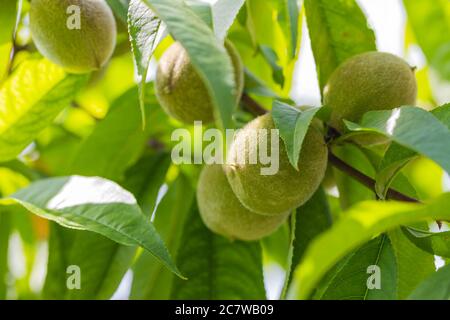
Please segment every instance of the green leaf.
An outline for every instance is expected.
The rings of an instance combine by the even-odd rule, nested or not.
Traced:
[[[36,140],[36,149],[39,153],[39,161],[45,165],[45,172],[47,176],[64,176],[71,175],[70,168],[72,164],[72,159],[76,156],[78,148],[79,148],[83,140],[81,137],[77,136],[55,123],[46,129]]]
[[[70,265],[68,261],[69,252],[75,237],[73,235],[75,231],[70,229],[65,229],[59,226],[55,223],[50,223],[50,232],[48,242],[48,249],[49,253],[47,265],[47,272],[42,294],[44,299],[64,299],[67,289],[67,283],[66,285],[67,277],[66,270]]]
[[[129,0],[106,0],[106,1],[111,8],[115,14],[123,23],[127,23],[127,13],[129,4]]]
[[[398,227],[397,229],[389,231],[388,235],[395,253],[396,262],[398,271],[397,272],[397,281],[398,299],[406,299],[417,286],[422,281],[435,271],[434,256],[423,251],[414,246],[402,232]]]
[[[391,202],[385,202],[369,201],[360,203],[343,214],[341,219],[330,229],[317,238],[309,247],[295,273],[290,293],[290,298],[306,299],[325,274],[343,257],[378,234],[385,232],[398,226],[428,220],[446,220],[450,219],[450,213],[447,209],[450,204],[450,194],[445,194],[426,205]]]
[[[146,216],[150,217],[156,207],[159,192],[164,183],[166,176],[171,164],[171,159],[170,154],[162,152],[147,152],[133,167],[129,168],[125,174],[126,178],[122,185],[128,190],[133,193],[137,199],[140,206]]]
[[[274,19],[274,15],[277,13],[278,5],[276,1],[269,1],[247,0],[246,3],[247,28],[251,38],[253,49],[256,50],[261,45],[265,45],[271,48],[276,49],[274,41],[276,37],[275,34],[276,31],[273,24],[269,24],[268,22],[275,22]]]
[[[448,57],[450,53],[450,4],[448,1],[436,0],[403,0],[408,16],[408,20],[412,28],[419,45],[420,45],[428,61],[436,72],[437,72],[445,79],[450,80],[450,66]]]
[[[290,163],[295,169],[299,170],[298,165],[301,150],[303,142],[309,127],[315,115],[321,108],[314,108],[304,111],[298,109],[287,104],[278,101],[274,101],[272,112],[275,125],[279,129],[281,138],[284,142]]]
[[[52,270],[47,277],[44,293],[47,298],[56,299],[110,299],[117,288],[126,272],[130,267],[137,248],[120,245],[98,234],[67,229],[55,225],[51,228],[49,247],[49,261],[48,268]],[[156,154],[150,153],[141,158],[138,163],[129,169],[126,173],[126,179],[122,184],[136,196],[139,204],[148,217],[155,205],[158,192],[164,180],[169,164],[170,159],[164,154]],[[67,278],[66,269],[68,265],[78,265],[83,272],[81,283],[81,290],[68,290],[65,281],[58,280]],[[153,257],[154,264],[161,268],[163,268]],[[64,248],[62,254],[58,248]]]
[[[430,112],[445,125],[450,129],[450,103],[449,103],[434,109]]]
[[[45,60],[28,60],[21,64],[11,77],[6,80],[0,90],[0,161],[7,161],[15,158],[23,149],[28,146],[44,128],[51,124],[60,111],[68,105],[85,82],[88,76],[68,75],[60,68]]]
[[[291,263],[286,257],[288,257],[291,245],[291,231],[289,226],[286,222],[272,234],[262,239],[261,243],[263,251],[263,255],[264,261],[274,262],[281,266],[285,269],[287,269],[287,265]]]
[[[329,122],[331,116],[332,110],[332,109],[330,106],[326,105],[323,106],[322,106],[316,115],[316,117],[324,122]]]
[[[181,243],[180,241],[184,224],[194,199],[194,191],[189,180],[181,173],[173,183],[159,205],[155,214],[154,223],[155,227],[161,235],[170,252],[174,253],[174,259],[176,259],[176,254]],[[132,269],[134,274],[132,285],[130,299],[166,299],[170,298],[170,291],[174,277],[171,273],[164,269],[151,255],[146,252],[142,252]]]
[[[295,270],[308,246],[312,240],[331,226],[332,220],[331,214],[326,195],[323,189],[321,187],[307,203],[296,210],[294,222],[294,227],[291,227],[294,232],[293,238],[291,239],[290,250],[292,252],[285,281],[285,286],[282,295],[284,298],[286,294],[292,279],[292,271]]]
[[[20,206],[0,207],[0,214],[5,215],[9,215],[11,226],[11,234],[15,233],[19,235],[21,242],[21,252],[23,259],[21,265],[23,271],[19,278],[13,279],[13,282],[8,281],[9,285],[8,284],[9,289],[20,288],[17,292],[17,299],[38,299],[37,295],[33,293],[30,287],[30,282],[35,265],[38,251],[38,240],[36,235],[35,222],[27,211]],[[6,279],[11,279],[11,275],[13,275],[14,269],[9,269],[9,275]],[[19,253],[16,251],[10,251],[10,254]],[[8,290],[8,294],[12,291]]]
[[[183,273],[189,278],[186,282],[175,278],[172,293],[172,298],[177,300],[182,299],[190,299],[194,300],[203,299],[228,299],[232,300],[249,299],[265,299],[265,292],[263,279],[262,266],[261,248],[258,242],[245,242],[237,241],[231,242],[223,237],[214,234],[205,227],[200,216],[195,203],[185,223],[180,247],[176,261]]]
[[[163,242],[151,223],[145,218],[137,204],[133,195],[112,182],[101,178],[89,178],[77,176],[46,179],[34,183],[10,197],[10,199],[26,208],[31,212],[45,218],[56,222],[64,227],[95,232],[123,245],[132,246],[139,245],[153,254],[169,269],[176,274],[181,276],[178,270],[172,261]]]
[[[0,83],[1,83],[7,70],[10,59],[10,55],[12,47],[13,38],[16,24],[17,13],[17,9],[18,1],[12,0],[0,0],[0,8],[3,8],[0,12],[0,19],[1,23],[0,32]]]
[[[322,90],[325,86],[329,78],[335,69],[343,62],[354,55],[369,51],[376,51],[375,37],[374,33],[369,27],[365,16],[355,0],[305,0],[305,9],[313,51],[318,69],[320,86]]]
[[[139,86],[139,100],[144,128],[146,124],[146,111],[144,102],[146,89],[148,71],[153,54],[159,44],[167,35],[167,29],[165,25],[151,9],[145,3],[140,0],[131,0],[128,9],[128,27],[130,36],[130,40],[136,66],[137,72],[141,79]],[[212,12],[211,6],[207,3],[196,0],[191,0],[186,2],[206,24],[212,27]]]
[[[145,127],[146,120],[144,99],[145,97],[145,89],[148,71],[153,54],[159,43],[163,40],[166,35],[166,27],[156,15],[152,11],[149,7],[140,0],[131,0],[128,9],[128,27],[131,46],[138,75],[141,77],[139,87],[139,102],[141,109],[141,113],[143,124]]]
[[[131,264],[136,248],[127,246],[111,245],[111,241],[95,233],[62,228],[58,224],[51,223],[49,243],[49,255],[47,275],[43,292],[44,299],[64,299],[68,300],[81,299],[109,299],[116,289],[122,279],[123,275]],[[81,286],[80,290],[72,290],[68,289],[67,284],[68,275],[66,271],[69,266],[76,266],[80,268],[81,274]]]
[[[419,287],[415,289],[413,293],[407,298],[410,300],[450,300],[450,265],[447,265],[431,275],[421,283]]]
[[[1,45],[0,46],[0,85],[7,77],[7,72],[9,68],[11,51],[12,49],[12,42],[8,43],[5,43]]]
[[[369,200],[375,200],[375,196],[372,190],[367,188],[347,174],[333,168],[334,176],[339,193],[339,201],[341,206],[344,210],[362,201]],[[364,152],[355,145],[348,144],[332,148],[333,153],[341,159],[350,165],[366,175],[372,177],[375,175],[375,170],[370,160]]]
[[[21,238],[26,245],[27,246],[31,247],[35,246],[36,242],[36,236],[33,225],[33,221],[28,211],[24,208],[18,205],[9,207],[3,208],[2,209],[6,209],[6,213],[7,212],[11,214],[11,221],[14,228],[19,233]]]
[[[400,192],[410,197],[415,199],[419,199],[417,192],[406,176],[404,174],[400,172],[394,179],[391,186],[392,189]]]
[[[394,190],[398,191],[412,198],[418,199],[418,195],[415,189],[404,174],[402,172],[398,172],[394,174],[394,176],[390,177],[390,187]],[[385,153],[385,157],[383,157],[378,153],[368,149],[361,149],[372,164],[374,168],[377,168],[382,171],[383,163],[388,164],[389,159],[386,163],[386,156],[395,160],[396,156],[392,152],[396,150],[396,143],[392,143],[391,146],[393,148]],[[367,173],[368,176],[376,179],[378,172],[374,173]],[[405,150],[397,150],[401,153]],[[409,149],[403,148],[407,151]],[[390,153],[390,155],[387,154]]]
[[[216,35],[218,39],[222,40],[226,38],[227,32],[233,23],[240,10],[245,2],[245,0],[217,0],[212,6],[213,17],[214,23],[214,30]]]
[[[390,187],[393,181],[397,175],[409,162],[413,160],[418,156],[417,153],[398,144],[394,142],[389,147],[385,154],[385,155],[378,168],[376,176],[376,183],[375,187],[377,195],[381,199],[385,199],[386,194]]]
[[[145,143],[148,136],[148,131],[142,130],[139,111],[134,106],[138,104],[138,96],[136,88],[132,88],[116,100],[105,118],[95,126],[94,131],[83,141],[71,163],[70,170],[70,174],[77,174],[85,176],[99,176],[116,181],[122,181],[125,170],[135,163],[145,147]],[[159,107],[155,101],[147,101],[146,106],[151,112],[147,113],[149,118],[154,115],[154,110]]]
[[[279,98],[278,95],[265,85],[263,82],[247,69],[245,69],[245,92],[250,93],[252,93],[260,96],[272,98]]]
[[[172,35],[185,48],[189,55],[192,63],[200,76],[204,81],[212,100],[213,104],[216,108],[216,119],[218,123],[223,129],[232,127],[232,115],[236,105],[236,100],[234,94],[236,86],[233,74],[234,73],[231,60],[222,44],[218,42],[212,30],[197,16],[195,12],[191,9],[181,0],[144,0],[165,24]]]
[[[450,258],[450,231],[444,232],[432,232],[412,227],[403,227],[402,230],[405,236],[415,245],[426,252],[446,258]]]
[[[420,108],[406,106],[392,110],[386,111],[372,111],[364,115],[360,125],[346,121],[347,126],[350,130],[355,131],[376,132],[384,135],[390,138],[399,144],[428,157],[436,162],[446,171],[450,173],[450,159],[448,156],[450,152],[450,129],[446,126],[430,113]]]
[[[297,209],[295,235],[294,250],[292,262],[292,269],[295,270],[309,245],[316,237],[331,227],[332,223],[332,218],[326,195],[323,189],[321,187],[305,205]]]
[[[282,28],[286,38],[288,39],[288,45],[291,58],[296,58],[300,38],[299,33],[300,11],[301,11],[299,2],[296,0],[281,0],[277,2],[279,2],[280,10],[278,20]]]
[[[21,175],[30,181],[33,181],[38,179],[41,178],[41,174],[33,169],[33,168],[28,167],[25,163],[20,161],[21,160],[11,160],[13,161],[3,162],[5,163],[0,163],[0,167],[8,169]],[[0,191],[1,193],[1,189],[0,187]]]
[[[185,0],[186,4],[203,20],[205,24],[209,26],[212,30],[213,28],[213,16],[211,4],[202,0]]]
[[[292,213],[289,219],[290,223],[289,222],[290,232],[290,241],[288,250],[287,255],[287,260],[286,272],[282,289],[280,296],[280,300],[285,300],[286,298],[291,278],[291,274],[293,269],[293,260],[294,252],[295,248],[294,243],[296,240],[296,229],[297,225],[296,220],[296,214]]]
[[[388,237],[385,235],[381,235],[350,254],[342,260],[327,274],[312,299],[331,300],[395,300],[397,296],[397,274],[395,257],[393,249]],[[369,289],[368,282],[372,272],[369,268],[371,266],[377,266],[379,272],[380,288]]]
[[[260,47],[259,48],[264,58],[271,67],[272,69],[272,76],[274,81],[282,87],[284,86],[285,80],[282,67],[279,64],[279,58],[274,50],[268,46],[264,45],[260,45]]]
[[[19,1],[13,0],[0,0],[0,6],[2,9],[0,12],[0,21],[2,22],[2,26],[0,29],[0,46],[6,42],[10,42],[13,37],[13,32],[15,28],[16,23],[17,11],[17,2]]]
[[[292,52],[290,44],[292,39],[286,20],[288,15],[286,7],[279,1],[269,1],[247,0],[245,8],[242,15],[242,27],[236,24],[233,28],[232,33],[233,39],[238,46],[246,67],[261,79],[273,90],[279,95],[284,98],[288,98],[292,87],[292,79],[299,50],[296,51],[296,56],[292,58]],[[300,32],[297,41],[297,45],[300,41]]]
[[[167,122],[167,118],[158,105],[151,89],[147,90],[145,105],[151,111],[146,115],[156,121],[144,131],[141,129],[139,111],[132,107],[138,104],[137,88],[132,88],[115,101],[106,117],[95,128],[91,135],[84,141],[72,163],[69,174],[93,175],[121,181],[123,186],[135,195],[146,216],[150,215],[155,205],[157,194],[164,178],[168,167],[167,158],[163,155],[147,154],[129,169],[145,146],[145,138],[154,132],[163,132],[171,128]],[[109,299],[121,281],[124,274],[130,267],[136,248],[122,246],[100,235],[78,231],[76,235],[77,240],[67,253],[66,259],[81,267],[95,265],[95,269],[84,275],[82,282],[88,281],[88,284],[82,283],[82,290],[68,292],[60,297],[83,299]],[[57,265],[55,269],[65,273],[65,269]],[[70,232],[66,229],[58,231],[61,234]],[[63,234],[52,241],[64,238]],[[85,253],[85,248],[92,248]],[[150,180],[154,187],[150,187]],[[50,256],[57,253],[50,252]]]

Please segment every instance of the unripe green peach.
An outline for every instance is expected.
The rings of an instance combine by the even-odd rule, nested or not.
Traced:
[[[30,28],[32,37],[37,48],[46,58],[63,67],[70,73],[85,73],[99,69],[107,63],[114,51],[116,40],[116,24],[112,11],[104,0],[32,0],[30,10]]]
[[[276,129],[271,114],[267,114],[252,121],[237,133],[228,153],[227,162],[224,166],[227,177],[234,192],[243,205],[256,213],[266,215],[275,215],[284,213],[300,206],[310,199],[321,183],[325,173],[327,165],[328,150],[322,134],[314,125],[309,128],[303,144],[298,164],[298,171],[290,164],[283,141],[279,138],[279,149],[277,153],[279,160],[279,170],[273,175],[262,175],[261,168],[268,167],[259,161],[253,165],[249,159],[259,159],[260,152],[259,148],[263,145],[264,134],[254,134],[262,129],[266,129],[268,154],[271,155],[271,144],[272,136],[271,129]],[[244,165],[242,159],[246,159]]]
[[[206,87],[204,83],[192,64],[187,51],[177,42],[168,48],[159,61],[156,78],[156,95],[163,109],[172,117],[184,123],[191,124],[195,121],[201,121],[205,124],[212,122],[214,119],[214,111],[212,102]],[[236,101],[238,102],[242,94],[244,82],[243,65],[238,53],[231,42],[226,41],[225,46],[232,61],[235,73],[236,91]]]
[[[362,117],[366,112],[376,110],[390,110],[405,105],[414,105],[416,100],[417,92],[417,85],[413,68],[400,58],[392,54],[379,52],[370,52],[357,55],[349,59],[336,69],[330,78],[328,83],[324,90],[324,103],[332,108],[331,120],[330,121],[331,126],[342,132],[346,131],[343,119],[355,122],[360,121]]]
[[[286,221],[289,213],[271,217],[256,214],[250,211],[243,206],[236,197],[229,184],[221,165],[211,165],[205,167],[200,176],[197,194],[197,199],[201,216],[205,224],[211,231],[229,238],[243,240],[247,241],[258,240],[274,232],[282,224]]]

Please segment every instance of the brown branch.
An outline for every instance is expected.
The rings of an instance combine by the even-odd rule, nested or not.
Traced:
[[[155,151],[161,151],[165,150],[166,146],[165,146],[164,142],[161,141],[156,138],[152,138],[148,140],[147,145],[149,148],[154,150]]]
[[[14,39],[13,41],[14,41],[9,54],[9,57],[5,71],[5,75],[4,76],[5,78],[10,75],[12,74],[16,57],[19,52],[27,50],[27,46],[18,46]],[[0,77],[0,81],[2,80]]]
[[[268,111],[246,93],[244,93],[241,98],[241,101],[243,106],[245,110],[256,116],[264,115],[264,114],[268,113]]]
[[[340,159],[330,152],[329,155],[329,160],[332,165],[341,171],[347,174],[354,179],[374,192],[375,192],[375,186],[376,184],[375,180],[354,168]],[[420,201],[416,199],[410,197],[393,189],[389,189],[387,193],[387,199],[395,200],[414,203],[420,203]]]

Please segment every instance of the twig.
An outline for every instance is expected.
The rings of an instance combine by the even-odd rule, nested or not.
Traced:
[[[6,77],[12,74],[16,57],[19,52],[27,50],[27,46],[19,46],[14,40],[13,44],[11,48],[9,57],[5,71],[5,73],[4,77]],[[2,80],[1,77],[0,80]]]
[[[147,143],[148,147],[156,151],[161,151],[165,149],[166,148],[165,144],[161,141],[155,138],[151,138]]]
[[[268,110],[267,110],[263,107],[256,101],[248,95],[249,94],[244,93],[241,98],[241,101],[243,106],[245,110],[256,116],[264,115],[264,114],[268,113]]]
[[[376,181],[363,173],[354,168],[340,159],[330,152],[329,155],[329,160],[331,164],[341,171],[347,174],[354,179],[371,190],[375,192]],[[389,189],[387,193],[387,199],[389,199],[407,202],[416,203],[420,203],[420,201],[416,199],[410,197],[402,193],[392,189]]]
[[[15,42],[16,41],[14,41],[11,48],[6,71],[9,76],[12,72],[13,67],[16,53],[17,49]]]

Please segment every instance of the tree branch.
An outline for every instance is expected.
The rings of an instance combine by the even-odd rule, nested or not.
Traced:
[[[354,179],[374,192],[375,190],[376,181],[370,177],[359,171],[343,161],[330,152],[329,155],[329,160],[332,165],[341,171],[347,174]],[[387,193],[387,199],[395,200],[414,203],[420,203],[420,201],[416,199],[410,197],[393,189],[389,189]]]
[[[241,101],[243,106],[245,110],[256,116],[264,115],[264,114],[268,113],[268,111],[246,93],[244,93],[241,98]]]

